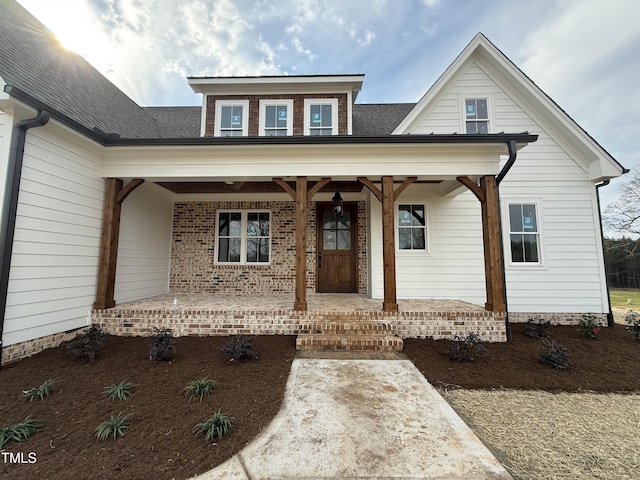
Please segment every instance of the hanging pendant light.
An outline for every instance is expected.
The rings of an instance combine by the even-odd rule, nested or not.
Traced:
[[[336,183],[336,192],[332,199],[333,203],[333,208],[334,218],[342,218],[344,213],[344,201],[340,194],[338,189],[338,185]]]

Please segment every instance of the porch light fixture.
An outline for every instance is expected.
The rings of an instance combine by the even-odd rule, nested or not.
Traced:
[[[336,185],[336,192],[332,199],[333,203],[333,208],[334,218],[342,218],[344,211],[343,207],[344,201],[340,194],[338,189],[338,185]]]

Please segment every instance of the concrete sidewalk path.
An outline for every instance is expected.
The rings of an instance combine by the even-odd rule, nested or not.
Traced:
[[[458,479],[473,480],[496,479],[513,479],[474,434],[409,360],[349,360],[297,359],[293,362],[282,408],[270,425],[239,454],[220,466],[195,478],[199,480],[318,479]]]

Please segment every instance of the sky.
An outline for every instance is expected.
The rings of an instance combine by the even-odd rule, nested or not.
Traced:
[[[64,46],[77,52],[140,105],[201,105],[201,98],[187,85],[187,76],[310,74],[366,74],[357,103],[417,102],[478,32],[482,32],[509,58],[626,168],[640,168],[640,89],[637,82],[640,75],[640,24],[635,0],[195,0],[17,0],[55,34]],[[601,190],[603,206],[611,202],[616,195],[619,178]]]

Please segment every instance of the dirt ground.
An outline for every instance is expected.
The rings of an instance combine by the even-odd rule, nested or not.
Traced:
[[[132,337],[109,337],[104,350],[93,364],[69,357],[64,346],[49,350],[0,370],[0,427],[23,420],[28,414],[45,422],[45,429],[24,442],[8,444],[4,451],[23,454],[26,462],[31,451],[36,454],[37,462],[32,464],[0,463],[0,479],[43,478],[57,480],[73,478],[108,479],[118,476],[129,479],[185,479],[213,468],[239,451],[269,423],[280,408],[292,360],[296,357],[294,336],[256,337],[254,344],[261,360],[232,363],[218,349],[230,340],[225,337],[181,337],[172,363],[149,362],[147,339]],[[640,344],[621,326],[605,328],[596,340],[585,339],[575,327],[553,327],[550,336],[565,345],[576,367],[566,371],[553,370],[538,359],[538,340],[524,336],[521,325],[513,325],[513,339],[511,343],[489,345],[489,357],[461,365],[446,357],[447,341],[405,339],[405,353],[434,386],[492,390],[502,388],[573,392],[640,392]],[[232,434],[215,445],[192,433],[193,427],[219,410],[237,419]],[[99,442],[94,434],[95,426],[121,411],[134,414],[125,436],[115,441]],[[190,401],[182,390],[188,382],[205,376],[215,379],[219,385],[211,396]],[[100,395],[105,387],[124,380],[138,384],[128,401],[114,402]],[[56,381],[56,390],[43,401],[27,402],[19,396],[24,389],[39,385],[49,379]]]

